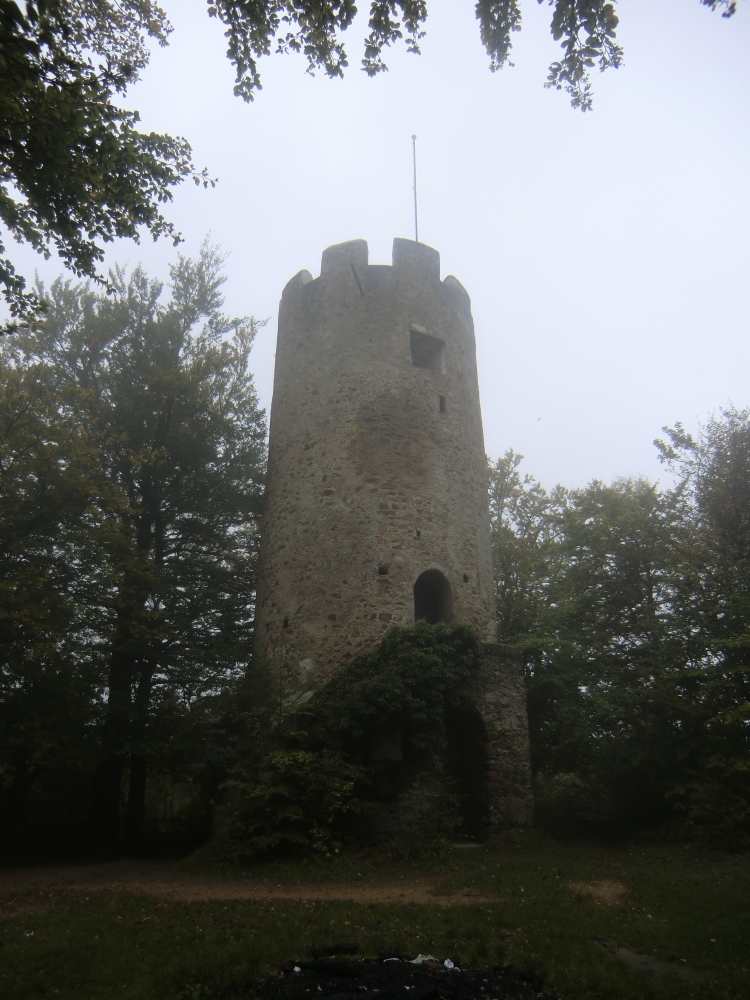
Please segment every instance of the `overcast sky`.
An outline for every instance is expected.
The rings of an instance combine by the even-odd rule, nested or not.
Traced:
[[[151,65],[125,103],[140,110],[145,128],[185,135],[194,147],[195,162],[220,180],[215,191],[181,187],[168,213],[186,237],[182,251],[194,255],[207,232],[228,251],[227,309],[270,319],[255,347],[254,364],[261,401],[270,407],[278,300],[285,282],[302,267],[317,275],[323,248],[354,237],[368,239],[371,263],[389,263],[393,236],[413,237],[410,135],[418,134],[420,238],[441,252],[443,276],[455,273],[473,299],[486,448],[493,458],[511,446],[525,455],[524,467],[548,486],[642,474],[663,479],[652,443],[663,425],[682,420],[690,429],[727,404],[750,406],[750,3],[728,21],[692,0],[625,0],[619,6],[625,66],[594,77],[595,109],[585,115],[571,109],[566,95],[543,89],[548,65],[560,51],[549,35],[550,8],[525,0],[523,32],[515,36],[514,68],[490,74],[470,0],[432,0],[421,57],[396,49],[387,54],[390,72],[372,80],[358,70],[364,24],[349,31],[350,69],[343,81],[309,76],[298,57],[269,57],[261,66],[264,89],[250,106],[232,95],[233,74],[220,24],[208,18],[202,0],[162,0],[175,29],[168,49],[155,51]],[[154,275],[166,277],[172,246],[117,244],[107,259],[146,265]],[[16,253],[17,263],[33,271],[37,257]],[[50,263],[41,269],[46,279],[58,270]]]

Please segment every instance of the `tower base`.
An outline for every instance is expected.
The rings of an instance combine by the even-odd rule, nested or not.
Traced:
[[[521,654],[518,648],[498,643],[483,642],[484,660],[481,671],[468,692],[470,707],[457,708],[448,718],[449,755],[453,769],[448,784],[454,783],[462,803],[462,835],[474,840],[484,840],[504,830],[528,827],[533,823],[533,802],[525,682]],[[374,814],[373,834],[376,840],[429,838],[439,832],[446,817],[442,792],[446,774],[437,769],[410,773],[408,769],[398,772],[395,783],[403,789],[379,805]]]
[[[508,645],[487,642],[482,644],[485,657],[485,664],[475,692],[475,703],[484,723],[486,736],[487,782],[487,796],[489,832],[493,833],[503,829],[529,826],[533,819],[533,802],[525,683],[520,649]]]

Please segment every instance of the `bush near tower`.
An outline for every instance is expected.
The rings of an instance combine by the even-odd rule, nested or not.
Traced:
[[[470,690],[484,660],[480,640],[472,628],[465,625],[429,625],[422,620],[411,626],[390,628],[377,648],[356,656],[307,702],[290,710],[283,708],[281,692],[277,706],[248,717],[250,736],[247,753],[233,779],[235,809],[231,821],[232,835],[241,854],[294,847],[331,851],[348,838],[373,836],[373,821],[382,805],[401,793],[409,796],[413,821],[406,835],[431,840],[461,832],[468,804],[462,801],[451,731],[456,711],[471,711]],[[400,742],[402,754],[400,761],[378,752],[388,740]]]

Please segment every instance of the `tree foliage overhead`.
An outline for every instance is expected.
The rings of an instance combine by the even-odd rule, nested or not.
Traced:
[[[277,0],[261,4],[247,0],[211,0],[208,11],[227,25],[229,56],[237,71],[235,92],[249,101],[260,87],[257,59],[270,52],[275,41],[277,52],[301,51],[306,57],[311,71],[321,67],[329,76],[341,76],[349,61],[340,34],[351,26],[358,9],[350,0],[296,0]],[[549,0],[553,8],[552,35],[563,47],[564,57],[551,65],[547,86],[568,91],[574,107],[591,108],[589,69],[597,64],[601,70],[621,65],[622,51],[614,39],[618,20],[613,3],[608,0]],[[383,56],[384,49],[404,39],[410,52],[419,53],[428,11],[426,0],[372,0],[361,68],[371,77],[387,69]],[[522,16],[520,0],[477,0],[475,9],[481,36],[493,72],[511,64],[512,33],[521,30]]]
[[[149,58],[148,40],[165,46],[170,27],[160,6],[149,0],[0,0],[0,285],[13,320],[32,321],[41,304],[7,256],[6,238],[27,243],[47,257],[53,248],[76,275],[102,280],[98,268],[104,254],[103,245],[118,237],[137,238],[143,228],[155,238],[165,235],[178,243],[179,235],[159,207],[171,199],[173,186],[188,176],[208,182],[192,170],[190,146],[185,139],[138,131],[139,114],[121,108],[120,99],[138,79]]]
[[[250,101],[261,87],[257,59],[273,52],[300,52],[306,57],[311,72],[321,68],[328,76],[341,77],[349,61],[341,36],[351,25],[359,9],[349,0],[209,0],[209,13],[223,21],[229,41],[228,55],[236,69],[235,93]],[[615,37],[619,19],[615,8],[616,0],[536,0],[552,7],[551,33],[563,50],[562,57],[551,64],[546,86],[568,92],[573,106],[585,111],[592,107],[591,69],[598,67],[600,71],[622,65],[623,52]],[[370,77],[387,69],[383,50],[403,40],[410,52],[419,53],[428,11],[427,0],[371,0],[361,66]],[[476,0],[475,11],[481,38],[493,72],[511,64],[512,37],[522,26],[522,0]],[[703,4],[729,18],[736,12],[736,0],[699,0]]]
[[[191,175],[197,184],[214,184],[205,171],[195,173],[187,140],[138,130],[139,113],[123,109],[121,101],[149,61],[149,44],[166,45],[171,26],[155,0],[0,0],[0,285],[10,316],[0,333],[38,321],[44,306],[17,272],[8,253],[8,239],[26,243],[47,257],[54,250],[77,276],[105,281],[99,271],[106,244],[119,237],[138,239],[142,231],[179,242],[180,236],[161,210],[176,185]],[[235,92],[249,102],[261,87],[258,60],[274,51],[303,53],[311,72],[319,68],[332,77],[342,76],[349,62],[342,37],[359,12],[353,0],[209,0],[208,13],[225,24],[229,57],[236,70]],[[568,91],[573,105],[585,111],[593,104],[589,70],[620,66],[623,53],[616,39],[618,20],[614,0],[548,0],[552,10],[551,32],[562,48],[562,57],[551,65],[546,86]],[[403,40],[410,52],[419,53],[428,11],[427,0],[371,0],[361,68],[371,76],[387,69],[383,50]],[[474,8],[492,72],[510,64],[513,33],[521,29],[522,0],[477,0]],[[736,11],[736,0],[699,0],[728,18]]]

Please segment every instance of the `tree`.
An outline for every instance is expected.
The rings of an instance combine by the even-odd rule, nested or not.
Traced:
[[[148,40],[165,46],[171,28],[161,8],[152,0],[0,0],[0,285],[11,316],[0,333],[38,322],[44,306],[16,271],[4,242],[10,237],[48,256],[53,248],[76,275],[104,282],[98,269],[104,254],[103,245],[120,236],[138,240],[142,230],[180,242],[180,236],[160,210],[176,185],[191,175],[197,184],[214,184],[205,171],[195,173],[187,140],[137,131],[138,113],[125,110],[118,104],[148,62]],[[349,62],[341,36],[352,24],[358,9],[351,0],[209,0],[209,12],[226,26],[229,57],[236,70],[235,93],[251,102],[261,85],[257,59],[272,52],[303,52],[311,72],[321,68],[330,77],[342,76]],[[573,106],[587,111],[593,104],[589,70],[620,66],[623,53],[615,38],[618,21],[613,0],[549,0],[553,10],[551,30],[563,49],[562,58],[551,65],[546,86],[568,91]],[[361,67],[370,76],[386,70],[383,50],[405,38],[409,51],[417,53],[427,15],[427,0],[372,0]],[[511,64],[512,33],[521,29],[521,0],[477,0],[475,11],[492,72]],[[728,18],[735,13],[737,0],[699,0]]]
[[[250,101],[261,87],[257,59],[269,53],[275,41],[277,52],[301,52],[306,56],[311,73],[320,67],[328,76],[341,77],[349,61],[340,35],[350,27],[358,10],[351,0],[276,0],[209,0],[209,13],[225,23],[229,40],[228,55],[236,69],[235,93]],[[553,9],[551,27],[553,38],[561,43],[563,58],[551,64],[546,86],[568,92],[573,106],[586,112],[593,105],[589,71],[597,64],[600,71],[621,65],[623,53],[615,38],[619,19],[615,10],[616,0],[547,0]],[[383,58],[383,50],[405,38],[409,52],[419,53],[427,14],[427,0],[372,0],[361,68],[371,76],[388,69]],[[522,30],[521,0],[477,0],[475,7],[481,39],[490,60],[490,69],[494,72],[511,63],[512,33]],[[729,17],[736,12],[737,0],[699,0],[704,5]]]
[[[0,0],[0,285],[12,319],[4,330],[39,319],[41,303],[5,255],[7,237],[27,243],[47,257],[53,247],[75,274],[103,281],[98,271],[104,244],[118,237],[138,238],[142,227],[155,238],[166,235],[176,242],[181,238],[159,207],[172,198],[172,187],[188,176],[209,184],[208,177],[193,172],[190,146],[184,139],[137,131],[138,113],[124,110],[119,103],[148,61],[147,38],[165,45],[170,28],[162,10],[151,0],[44,0]]]
[[[162,286],[137,269],[128,279],[119,270],[109,277],[117,294],[111,296],[57,279],[47,295],[49,306],[45,328],[6,340],[6,377],[43,375],[41,411],[51,430],[19,441],[16,450],[29,467],[27,475],[18,477],[4,529],[18,552],[28,554],[23,507],[27,495],[44,482],[45,509],[61,569],[78,581],[73,599],[78,630],[65,623],[65,581],[46,580],[45,613],[63,602],[52,644],[67,650],[66,628],[78,636],[73,658],[94,674],[88,695],[96,730],[97,761],[93,778],[93,821],[100,844],[117,845],[121,830],[120,800],[128,777],[124,838],[131,847],[139,842],[143,828],[148,775],[170,774],[187,780],[207,755],[206,742],[216,698],[242,675],[250,655],[258,523],[265,456],[265,425],[247,365],[257,322],[230,318],[221,313],[222,256],[206,244],[197,262],[180,257],[172,271],[171,298],[161,303]],[[76,447],[83,448],[81,496],[69,519],[62,521],[59,513],[76,461]],[[36,653],[28,635],[20,638],[15,688],[32,687]],[[23,578],[17,559],[7,567],[7,590],[16,593]]]
[[[714,417],[693,438],[680,424],[664,430],[668,439],[656,441],[661,460],[679,475],[690,504],[690,519],[693,529],[680,596],[680,626],[688,638],[689,666],[685,680],[685,694],[693,708],[693,727],[700,735],[700,751],[679,793],[688,815],[697,825],[708,829],[736,847],[750,844],[750,604],[750,411],[731,408]]]
[[[644,480],[617,480],[609,487],[595,481],[583,490],[546,492],[532,477],[519,474],[520,457],[510,452],[490,469],[492,525],[498,600],[498,626],[501,637],[522,647],[527,669],[532,756],[540,817],[556,824],[572,822],[633,828],[672,818],[686,817],[692,828],[735,848],[750,843],[750,474],[750,411],[729,409],[690,436],[680,424],[665,429],[666,439],[656,442],[662,460],[678,478],[674,488],[660,489]]]
[[[92,626],[83,557],[88,526],[96,517],[95,490],[90,476],[98,460],[88,435],[65,413],[52,387],[49,368],[39,361],[27,361],[15,339],[5,341],[0,361],[0,650],[0,837],[11,842],[36,823],[28,814],[46,810],[62,828],[80,827],[87,803],[86,776],[94,765],[96,749],[92,731],[97,719],[97,664],[84,653],[86,633]]]
[[[510,449],[493,465],[489,465],[489,501],[493,543],[493,564],[496,593],[498,635],[501,641],[515,642],[522,636],[527,647],[532,635],[540,635],[544,630],[543,622],[549,601],[549,583],[554,574],[553,563],[558,552],[555,514],[564,500],[564,492],[558,489],[552,497],[530,474],[521,475],[518,470],[523,457]]]
[[[491,507],[498,599],[498,627],[504,639],[522,646],[527,671],[532,759],[540,815],[552,822],[638,827],[666,818],[674,810],[667,793],[684,777],[691,746],[684,723],[692,717],[692,706],[679,689],[686,667],[684,637],[678,627],[675,610],[684,546],[688,538],[683,491],[661,491],[645,480],[618,480],[609,487],[595,481],[582,490],[555,490],[550,496],[531,476],[519,476],[520,456],[509,453],[491,469]]]
[[[683,764],[687,753],[684,720],[691,710],[680,698],[679,681],[685,668],[685,648],[675,624],[675,594],[685,532],[681,494],[661,490],[644,479],[615,481],[610,487],[595,481],[583,490],[570,491],[559,516],[560,556],[550,588],[550,617],[554,623],[554,642],[547,645],[546,656],[534,662],[531,712],[540,764],[553,786],[561,784],[558,776],[575,774],[580,787],[570,803],[584,817],[626,828],[644,827],[671,815],[668,793],[684,774]]]

